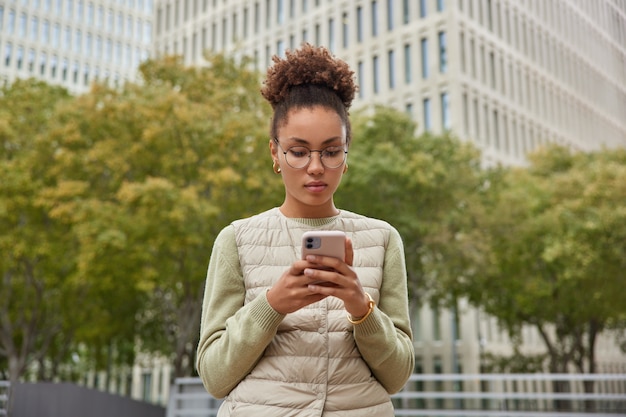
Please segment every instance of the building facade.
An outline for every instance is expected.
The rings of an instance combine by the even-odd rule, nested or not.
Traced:
[[[151,49],[152,39],[153,0],[0,0],[0,49],[3,55],[0,64],[0,83],[12,83],[15,79],[34,77],[55,85],[60,85],[75,93],[87,92],[93,80],[107,80],[113,85],[119,85],[127,80],[132,81],[137,80],[137,69],[140,62],[148,57]]]
[[[583,150],[626,145],[626,5],[623,0],[586,1],[582,0],[354,0],[156,0],[154,54],[182,54],[187,64],[203,64],[203,50],[251,55],[261,71],[271,64],[272,54],[283,55],[285,50],[296,48],[303,42],[326,46],[336,55],[347,61],[355,71],[360,88],[355,107],[377,104],[389,105],[410,113],[421,131],[453,131],[460,139],[474,142],[479,146],[487,163],[523,164],[527,153],[544,143],[557,143]]]

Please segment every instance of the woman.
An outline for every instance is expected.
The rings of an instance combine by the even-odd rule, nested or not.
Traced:
[[[356,90],[352,72],[344,61],[333,58],[327,49],[307,45],[294,52],[287,52],[285,60],[274,56],[274,65],[269,68],[262,93],[272,106],[270,152],[275,173],[282,176],[286,196],[282,205],[247,219],[237,220],[222,230],[216,239],[208,268],[203,308],[197,368],[207,390],[217,398],[226,397],[217,416],[268,416],[382,417],[394,415],[389,394],[401,389],[413,370],[414,352],[409,321],[405,265],[402,241],[397,231],[387,223],[335,208],[333,197],[347,168],[347,153],[352,139],[348,111]],[[341,230],[347,233],[345,259],[317,256],[300,259],[302,233],[309,230]]]

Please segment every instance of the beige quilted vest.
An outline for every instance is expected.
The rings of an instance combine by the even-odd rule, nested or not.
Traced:
[[[251,417],[312,416],[339,417],[394,416],[388,393],[376,380],[357,349],[352,332],[353,327],[347,320],[342,300],[330,297],[286,316],[263,356],[251,372],[227,397],[217,417]],[[365,289],[378,301],[386,243],[390,237],[387,223],[344,211],[337,217],[320,220],[316,227],[284,217],[277,208],[250,218],[233,222],[246,289],[246,304],[268,288],[300,255],[301,236],[305,230],[343,230],[351,237],[355,251],[354,266]]]

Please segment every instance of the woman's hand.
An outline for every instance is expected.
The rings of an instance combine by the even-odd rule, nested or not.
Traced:
[[[311,280],[307,278],[304,274],[305,269],[311,267],[311,263],[304,260],[298,260],[292,264],[290,268],[284,272],[277,282],[270,289],[267,293],[267,299],[271,307],[280,314],[287,314],[296,311],[308,305],[321,300],[327,297],[327,295],[310,291],[309,286]]]
[[[346,237],[346,257],[345,262],[336,258],[324,256],[307,256],[306,260],[307,264],[303,272],[308,279],[307,287],[310,292],[323,297],[334,296],[343,300],[345,309],[351,316],[356,318],[365,316],[369,309],[369,300],[355,272],[352,267],[354,254],[351,240]]]

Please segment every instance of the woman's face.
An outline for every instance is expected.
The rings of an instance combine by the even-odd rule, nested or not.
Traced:
[[[342,162],[343,150],[347,151],[346,138],[346,130],[339,116],[331,110],[319,106],[315,107],[293,110],[288,113],[287,122],[278,128],[278,145],[270,139],[270,146],[272,158],[280,167],[286,193],[284,202],[281,208],[282,213],[288,217],[311,218],[331,217],[339,213],[334,205],[333,196],[340,183],[345,167],[345,161]],[[307,165],[302,168],[295,168],[289,165],[300,165],[293,161],[307,162],[306,153],[291,151],[295,146],[306,148],[313,151],[328,149],[333,153],[326,153],[324,158],[325,166],[322,162],[320,152],[312,152]],[[339,166],[332,168],[326,167],[335,164],[333,160],[338,161]]]

